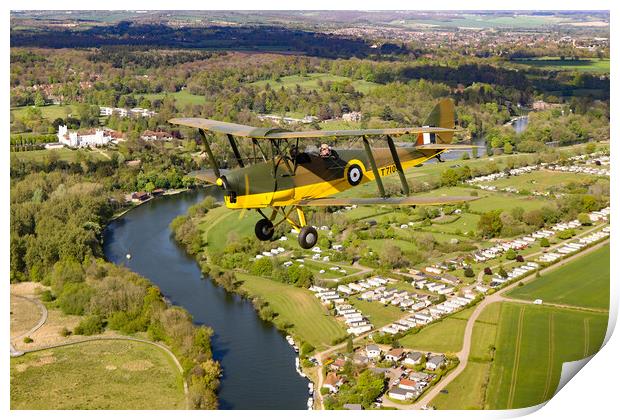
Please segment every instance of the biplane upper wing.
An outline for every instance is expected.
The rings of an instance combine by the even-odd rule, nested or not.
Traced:
[[[452,133],[456,130],[450,128],[436,127],[415,127],[372,129],[326,130],[290,131],[279,128],[264,128],[200,118],[172,118],[169,123],[190,127],[221,134],[228,134],[243,137],[274,140],[281,139],[306,138],[337,137],[348,137],[382,135],[390,135],[394,136],[410,134],[433,133],[439,134],[446,133]]]
[[[428,206],[454,204],[470,201],[477,199],[479,197],[463,196],[441,196],[437,197],[398,197],[376,198],[323,198],[302,200],[296,204],[300,206],[316,206],[320,207],[333,206],[368,205],[413,205]]]

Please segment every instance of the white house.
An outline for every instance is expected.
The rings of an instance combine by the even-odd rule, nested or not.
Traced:
[[[368,358],[377,358],[381,356],[381,350],[377,345],[373,344],[370,344],[366,346],[366,354]]]
[[[87,133],[83,134],[78,134],[78,132],[68,132],[68,129],[66,125],[61,125],[57,134],[59,142],[69,147],[75,148],[90,147],[99,147],[107,144],[113,139],[110,135],[101,129],[91,130]]]
[[[415,365],[420,363],[422,359],[422,353],[418,352],[411,352],[406,355],[406,356],[404,360],[404,363],[408,365]]]
[[[438,355],[430,358],[426,363],[426,369],[433,370],[435,370],[445,365],[446,361],[446,359],[444,355]]]

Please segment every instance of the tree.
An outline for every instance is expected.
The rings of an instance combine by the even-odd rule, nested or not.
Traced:
[[[464,273],[465,277],[471,278],[475,276],[475,274],[472,268],[473,267],[468,266],[464,269]]]
[[[592,221],[587,213],[580,213],[577,218],[581,225],[584,226],[588,226],[592,225]]]
[[[347,338],[346,351],[348,354],[353,353],[354,348],[353,345],[353,340],[352,336],[349,335]]]
[[[489,267],[485,267],[484,270],[484,274],[487,275],[492,275],[493,273],[491,268]]]
[[[550,242],[549,242],[548,238],[541,238],[540,242],[540,246],[543,247],[548,247],[550,246]]]
[[[41,92],[39,91],[36,92],[34,99],[34,105],[37,107],[41,107],[45,106],[45,99]]]
[[[493,210],[482,214],[480,218],[478,223],[478,227],[483,237],[489,238],[490,237],[496,237],[500,235],[503,225],[501,219],[501,210]]]
[[[503,266],[500,266],[498,270],[498,274],[503,278],[507,278],[508,276],[507,272],[506,271]]]
[[[515,260],[517,256],[516,251],[513,249],[509,249],[506,253],[505,255],[507,260]]]

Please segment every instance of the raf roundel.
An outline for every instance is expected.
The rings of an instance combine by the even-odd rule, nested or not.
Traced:
[[[354,164],[350,165],[347,171],[347,179],[350,185],[355,186],[359,184],[361,182],[362,178],[362,171],[361,167],[357,164]]]

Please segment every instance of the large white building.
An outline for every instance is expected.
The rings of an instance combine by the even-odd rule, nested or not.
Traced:
[[[77,132],[69,132],[67,126],[60,125],[58,134],[57,134],[59,142],[68,147],[76,148],[89,147],[100,147],[106,145],[112,140],[112,136],[101,129],[97,129],[84,134],[80,134]]]

